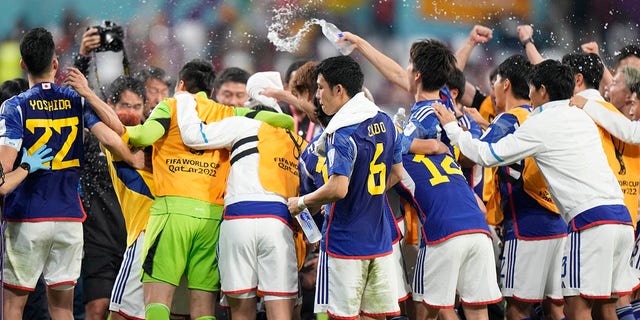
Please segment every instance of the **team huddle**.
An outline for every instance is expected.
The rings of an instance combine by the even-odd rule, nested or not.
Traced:
[[[475,25],[469,37],[469,45],[454,54],[444,43],[433,39],[413,42],[406,70],[355,34],[345,32],[338,41],[347,41],[393,83],[416,98],[406,122],[394,120],[379,108],[366,88],[360,65],[347,54],[297,66],[285,88],[278,73],[258,72],[245,81],[252,108],[226,105],[209,97],[216,75],[210,62],[193,59],[181,68],[172,97],[164,97],[138,115],[120,111],[132,107],[104,102],[91,88],[82,70],[70,67],[63,87],[53,83],[59,67],[51,32],[39,27],[26,33],[21,43],[22,64],[31,88],[6,100],[0,108],[0,163],[6,172],[0,191],[4,196],[4,317],[21,320],[28,296],[43,276],[52,319],[72,319],[73,293],[83,260],[83,225],[86,215],[78,194],[81,168],[98,164],[85,161],[83,139],[86,130],[99,141],[126,226],[126,250],[106,303],[112,319],[167,319],[180,314],[199,320],[216,319],[216,305],[227,307],[233,319],[255,319],[260,299],[269,319],[300,319],[301,272],[316,249],[314,313],[339,319],[489,319],[488,306],[506,301],[506,319],[531,319],[536,305],[542,307],[537,319],[640,319],[640,301],[634,301],[640,270],[635,242],[640,174],[640,135],[632,107],[615,105],[614,86],[637,72],[638,80],[628,88],[630,98],[640,92],[640,73],[625,67],[612,76],[595,53],[570,53],[560,61],[542,59],[535,48],[531,26],[519,26],[520,39],[528,56],[514,55],[503,61],[492,74],[492,97],[485,97],[465,80],[462,69],[475,44],[491,40],[491,30]],[[306,209],[322,223],[319,247],[306,241],[295,217]],[[608,102],[598,91],[601,81],[613,81]],[[300,113],[310,120],[308,135],[298,129]],[[136,91],[124,84],[114,100]],[[284,105],[296,110],[293,117],[282,112]],[[413,248],[414,260],[406,255]]]

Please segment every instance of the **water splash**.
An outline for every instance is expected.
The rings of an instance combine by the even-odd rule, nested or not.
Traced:
[[[284,51],[293,53],[297,51],[301,41],[306,34],[311,31],[311,26],[317,24],[321,26],[325,24],[325,20],[315,18],[305,21],[303,26],[299,29],[295,35],[290,35],[296,18],[296,9],[292,8],[292,6],[286,6],[273,11],[276,13],[272,19],[272,24],[268,26],[268,33],[267,37],[271,43],[275,46],[277,51]]]

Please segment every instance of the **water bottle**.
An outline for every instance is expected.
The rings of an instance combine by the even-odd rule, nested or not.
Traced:
[[[304,209],[301,213],[295,216],[299,223],[307,239],[311,243],[315,243],[321,240],[322,235],[317,226],[313,218],[308,209]]]
[[[405,127],[407,120],[406,112],[405,108],[401,107],[400,107],[396,113],[393,118],[394,123],[398,128],[402,129]]]
[[[343,55],[348,55],[354,50],[354,46],[351,42],[347,41],[340,42],[340,43],[336,42],[339,38],[343,37],[342,31],[333,24],[329,22],[323,21],[325,20],[320,20],[320,24],[322,28],[322,31],[325,36],[336,48]]]

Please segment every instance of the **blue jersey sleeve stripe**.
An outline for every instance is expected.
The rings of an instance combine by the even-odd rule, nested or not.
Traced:
[[[504,162],[504,160],[499,157],[495,152],[493,148],[491,143],[489,143],[489,146],[491,153],[494,157],[496,159],[500,162]]]
[[[200,126],[200,132],[203,139],[204,143],[208,143],[208,140],[205,133],[203,129],[203,124],[201,121]]]

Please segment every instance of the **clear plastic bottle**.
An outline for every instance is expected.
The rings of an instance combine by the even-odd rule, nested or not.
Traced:
[[[407,121],[406,109],[402,107],[399,107],[397,111],[393,118],[394,124],[399,128],[403,130],[405,126]]]
[[[313,218],[308,209],[304,209],[301,213],[295,216],[299,223],[307,239],[310,243],[314,243],[320,241],[322,237],[322,235],[317,226]]]
[[[322,27],[322,31],[325,36],[336,48],[343,55],[349,55],[354,49],[354,45],[348,41],[336,42],[339,38],[343,37],[342,31],[333,24],[320,19],[319,23]]]

